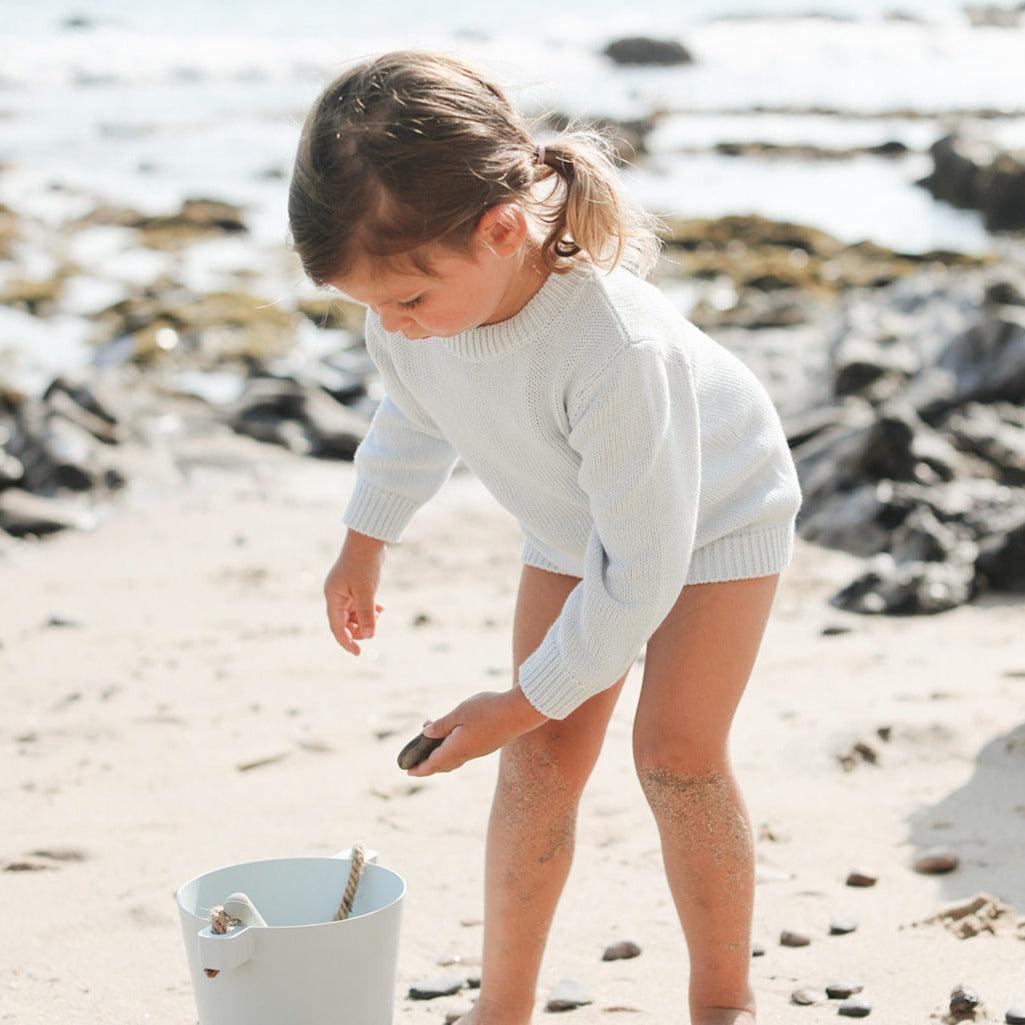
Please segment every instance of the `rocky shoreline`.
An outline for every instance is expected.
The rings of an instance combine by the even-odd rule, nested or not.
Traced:
[[[1012,260],[950,252],[901,253],[870,242],[846,244],[815,228],[753,216],[667,221],[665,258],[653,279],[664,289],[690,292],[690,319],[750,363],[765,381],[781,412],[806,495],[797,530],[805,539],[864,557],[865,571],[834,596],[838,606],[863,613],[927,613],[966,603],[983,590],[1022,590],[1025,577],[1025,271]],[[47,227],[2,210],[0,248],[13,259],[26,238],[69,254],[76,238],[95,230],[123,232],[125,249],[169,256],[180,273],[166,270],[87,311],[89,364],[57,375],[36,395],[0,381],[0,529],[20,540],[92,525],[130,481],[121,453],[223,428],[315,458],[351,460],[381,396],[375,370],[361,340],[362,309],[336,299],[296,291],[284,302],[270,299],[274,278],[240,266],[207,292],[188,284],[184,258],[192,245],[247,235],[244,209],[215,199],[194,196],[172,215],[149,216],[127,207],[98,202],[84,214]],[[0,306],[44,326],[67,314],[67,293],[90,275],[87,266],[66,255],[49,278],[11,277],[0,287]],[[934,148],[936,194],[952,198],[950,154],[964,151],[943,139]],[[288,253],[276,281],[297,272]],[[991,191],[976,172],[976,198]]]

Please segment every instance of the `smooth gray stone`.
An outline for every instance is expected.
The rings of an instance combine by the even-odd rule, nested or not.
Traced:
[[[546,1010],[551,1011],[570,1010],[593,1002],[593,995],[582,983],[570,978],[564,978],[558,982],[552,991],[546,1006]]]
[[[437,997],[455,994],[465,986],[465,977],[451,975],[418,980],[410,987],[408,995],[411,999],[421,1000],[432,999]]]
[[[443,743],[444,738],[428,738],[421,733],[402,748],[398,758],[399,767],[406,770],[415,766],[424,760],[439,746]]]
[[[826,1003],[828,996],[824,991],[810,987],[802,987],[792,992],[791,997],[792,1003],[801,1006],[809,1006]]]
[[[838,1008],[838,1014],[851,1017],[864,1017],[870,1015],[872,1007],[870,1003],[862,997],[856,996],[844,1001]]]
[[[841,999],[849,997],[861,992],[864,987],[861,983],[846,980],[831,983],[826,986],[826,994],[831,999]]]

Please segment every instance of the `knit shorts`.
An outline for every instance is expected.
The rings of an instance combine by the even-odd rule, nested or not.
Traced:
[[[791,519],[788,523],[741,531],[723,536],[693,551],[685,584],[691,584],[725,581],[771,575],[781,572],[791,561],[794,546],[795,520]],[[524,541],[521,553],[521,562],[554,573],[582,577],[583,571],[582,560],[573,560],[554,553],[524,530]]]

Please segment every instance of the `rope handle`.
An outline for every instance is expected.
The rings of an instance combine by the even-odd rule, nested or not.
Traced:
[[[365,862],[366,854],[365,847],[359,840],[352,845],[350,856],[350,870],[345,889],[337,911],[334,916],[333,921],[346,920],[350,914]]]

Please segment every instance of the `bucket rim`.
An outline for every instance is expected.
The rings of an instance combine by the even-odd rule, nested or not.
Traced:
[[[335,926],[373,916],[389,909],[402,901],[407,891],[405,879],[396,871],[375,862],[366,862],[362,871],[369,869],[385,871],[394,876],[399,882],[401,888],[396,896],[388,902],[372,910],[358,914],[350,914],[346,919],[290,925],[271,925],[258,927],[275,930],[304,929]],[[240,868],[254,865],[288,861],[330,861],[344,864],[350,862],[351,858],[338,858],[330,856],[301,856],[259,859],[243,862],[231,862],[197,874],[180,885],[175,891],[175,901],[179,911],[203,922],[203,917],[184,907],[181,900],[181,895],[183,890],[204,877],[229,868]]]

